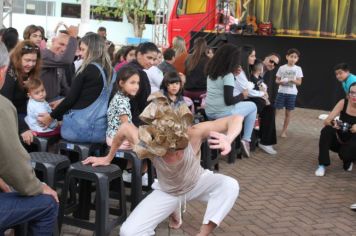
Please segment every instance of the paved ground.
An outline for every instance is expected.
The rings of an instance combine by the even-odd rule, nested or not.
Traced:
[[[232,210],[218,229],[213,234],[220,236],[251,235],[356,235],[356,212],[349,211],[349,204],[356,202],[356,170],[349,172],[343,171],[341,163],[336,155],[332,154],[332,164],[327,170],[325,177],[315,177],[314,172],[317,165],[317,152],[319,133],[323,123],[316,118],[322,112],[303,109],[297,109],[293,114],[292,120],[289,131],[289,137],[285,139],[279,138],[276,147],[279,153],[275,156],[268,155],[257,149],[250,158],[237,160],[232,166],[221,160],[220,172],[236,178],[240,185],[240,195]],[[206,205],[195,201],[187,205],[187,211],[184,215],[183,224],[180,230],[168,230],[167,221],[160,224],[156,232],[157,236],[174,235],[195,235],[200,226]],[[63,235],[92,235],[92,232],[68,226],[64,226]],[[280,113],[277,118],[277,132],[281,127],[282,121]],[[110,235],[119,235],[117,229]]]

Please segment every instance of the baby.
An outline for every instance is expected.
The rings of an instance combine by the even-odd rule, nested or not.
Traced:
[[[41,80],[37,79],[29,79],[25,85],[29,99],[27,106],[27,116],[24,118],[27,124],[34,135],[39,136],[45,137],[57,135],[59,134],[59,128],[57,120],[55,120],[46,128],[40,126],[37,121],[38,114],[43,113],[51,113],[51,108],[46,100],[46,93],[45,89]]]

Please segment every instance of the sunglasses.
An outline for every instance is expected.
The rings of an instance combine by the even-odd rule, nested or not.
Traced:
[[[275,66],[279,65],[277,64],[279,63],[277,63],[271,59],[268,61]]]
[[[38,46],[34,46],[24,45],[22,49],[24,51],[28,52],[35,51],[39,51],[39,47]]]

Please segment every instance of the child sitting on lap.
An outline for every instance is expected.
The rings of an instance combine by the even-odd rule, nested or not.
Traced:
[[[41,113],[46,113],[46,112],[50,113],[52,110],[47,101],[46,100],[46,93],[45,89],[41,80],[37,79],[31,79],[26,82],[25,87],[27,89],[27,93],[29,100],[27,106],[27,116],[24,118],[27,124],[35,136],[44,137],[55,136],[60,134],[60,128],[58,124],[57,120],[55,120],[46,128],[40,126],[37,120],[37,116]]]

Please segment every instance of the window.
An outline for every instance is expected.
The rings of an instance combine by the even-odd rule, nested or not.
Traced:
[[[54,1],[24,0],[14,0],[13,3],[13,12],[16,13],[27,14],[40,15],[54,16],[55,12],[55,3]]]
[[[177,11],[177,15],[192,14],[206,13],[207,2],[207,0],[198,0],[200,1],[194,0],[181,0],[178,2]]]
[[[61,12],[61,17],[77,18],[81,18],[81,5],[77,4],[62,3]]]
[[[204,13],[206,12],[207,0],[195,1],[197,0],[187,0],[186,9],[186,14],[193,14]]]

